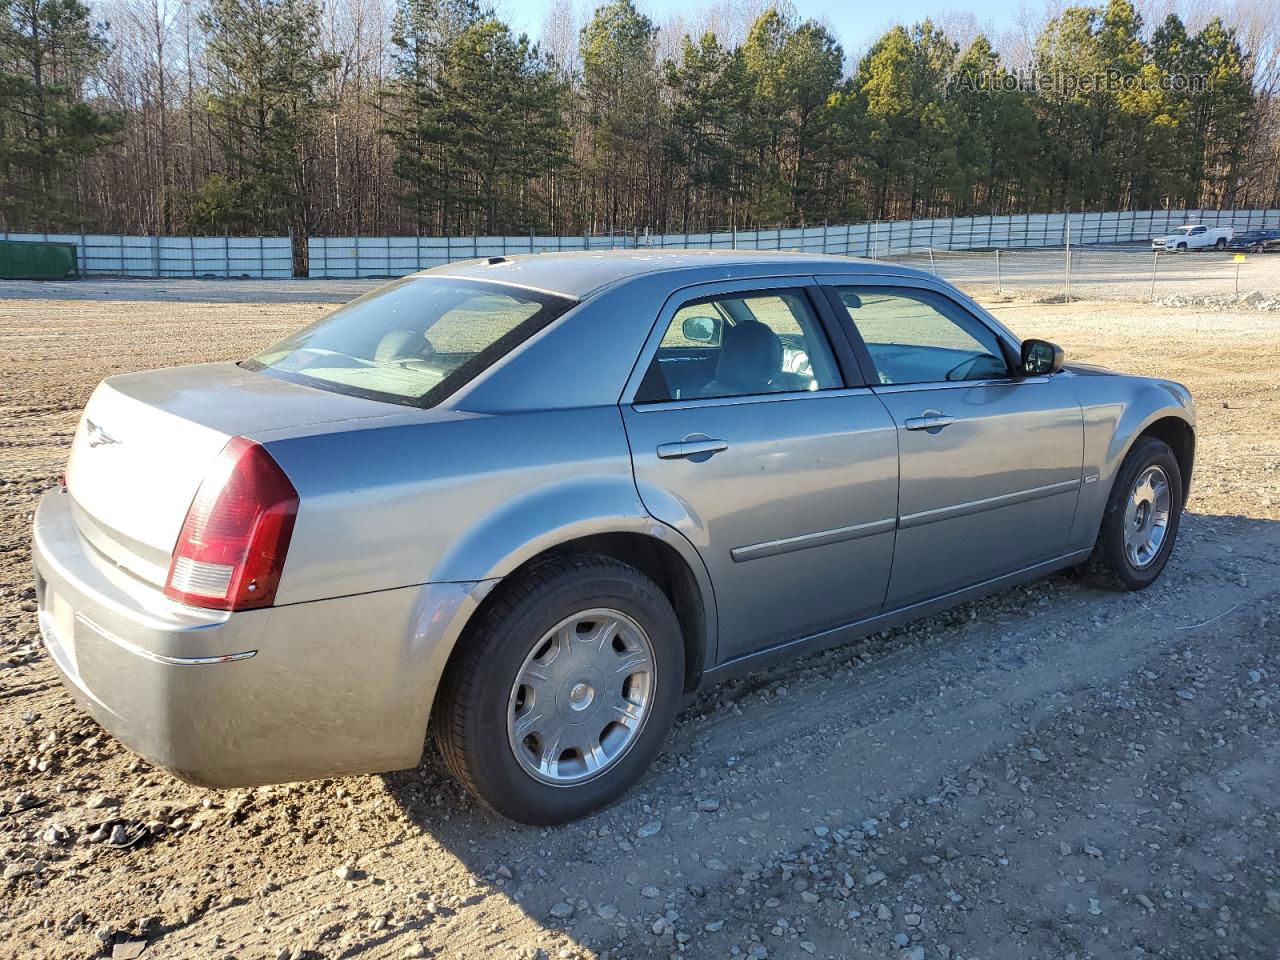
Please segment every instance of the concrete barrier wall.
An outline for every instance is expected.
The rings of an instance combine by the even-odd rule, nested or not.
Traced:
[[[319,278],[372,278],[401,276],[434,266],[471,258],[560,251],[691,248],[777,250],[876,258],[934,251],[1053,247],[1065,245],[1069,234],[1072,245],[1142,242],[1189,222],[1245,229],[1280,229],[1280,210],[1170,210],[904,220],[800,228],[691,233],[558,236],[370,237],[312,237],[308,239],[309,276]],[[288,237],[163,237],[87,234],[5,234],[4,239],[75,243],[82,275],[162,278],[191,277],[287,278],[293,276],[292,240]]]
[[[1175,210],[1058,214],[889,221],[804,228],[695,233],[552,237],[354,237],[309,239],[310,276],[334,278],[393,277],[463,259],[552,251],[669,248],[778,250],[877,258],[929,251],[1053,247],[1067,243],[1069,221],[1072,245],[1144,242],[1190,221],[1242,229],[1280,229],[1280,210]]]
[[[293,276],[292,244],[290,237],[166,237],[92,234],[28,234],[6,233],[4,239],[71,243],[76,245],[81,275],[149,278],[216,277],[288,278]]]

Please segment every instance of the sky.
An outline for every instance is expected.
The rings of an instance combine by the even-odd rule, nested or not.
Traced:
[[[911,24],[929,17],[937,21],[964,9],[968,5],[958,0],[895,0],[889,4],[854,0],[791,0],[801,19],[818,19],[832,27],[848,53],[865,50],[874,39],[895,23]],[[498,12],[517,34],[524,32],[536,39],[540,35],[546,12],[554,0],[497,0]],[[722,5],[714,0],[636,0],[637,7],[659,25],[678,16],[695,17],[699,9]],[[985,0],[976,23],[996,36],[1012,29],[1025,0]],[[586,19],[599,0],[575,0],[579,23]],[[762,7],[766,4],[747,2],[741,6]]]

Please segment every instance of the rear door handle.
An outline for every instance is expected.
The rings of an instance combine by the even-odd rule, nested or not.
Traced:
[[[955,418],[948,415],[936,413],[927,413],[923,416],[907,418],[904,422],[905,429],[914,431],[941,428],[951,425],[955,422]]]
[[[693,459],[698,462],[707,459],[714,454],[728,449],[727,441],[720,439],[701,439],[659,444],[655,451],[660,459]]]

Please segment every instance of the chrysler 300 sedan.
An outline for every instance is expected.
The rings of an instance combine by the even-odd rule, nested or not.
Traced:
[[[1082,566],[1120,589],[1141,590],[1160,576],[1173,547],[1190,480],[1195,442],[1192,397],[1177,383],[1070,365],[1051,342],[1020,339],[966,296],[928,273],[846,258],[716,251],[502,256],[439,267],[380,287],[248,359],[110,377],[94,391],[73,441],[65,484],[44,496],[34,520],[34,554],[41,634],[68,688],[90,714],[137,752],[197,785],[240,786],[414,767],[430,733],[450,770],[479,800],[519,822],[550,824],[584,815],[623,793],[657,756],[685,695],[726,676],[810,653],[1062,568]]]

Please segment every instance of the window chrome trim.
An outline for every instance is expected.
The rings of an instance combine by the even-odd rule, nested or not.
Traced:
[[[899,530],[962,517],[1070,492],[1080,487],[1080,478],[1068,480],[1015,492],[902,516],[898,522]]]
[[[846,527],[838,528],[732,548],[730,552],[733,562],[742,562],[779,555],[815,547],[844,542],[894,531],[897,525],[897,518],[889,518]]]
[[[1041,384],[1050,382],[1048,376],[1036,376],[1038,377],[1002,378],[985,380],[959,381],[924,381],[916,383],[890,384],[873,385],[872,390],[878,394],[890,394],[923,391],[945,390],[980,387],[1017,386],[1027,384]]]
[[[811,391],[794,391],[709,398],[686,398],[647,403],[630,403],[631,409],[638,413],[645,413],[708,407],[731,406],[801,400],[871,395],[872,389],[865,387],[842,387]]]

